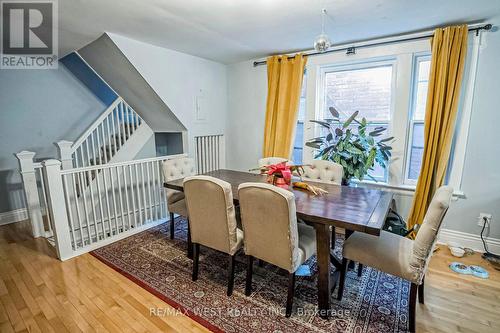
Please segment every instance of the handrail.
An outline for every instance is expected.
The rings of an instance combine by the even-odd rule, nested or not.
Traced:
[[[99,117],[71,147],[68,154],[72,156],[65,160],[73,160],[73,167],[82,167],[105,164],[111,162],[113,157],[119,152],[133,134],[141,127],[144,122],[138,113],[132,108],[119,96]]]
[[[61,170],[61,174],[69,174],[87,171],[92,171],[99,170],[121,166],[138,164],[156,161],[168,160],[178,158],[187,157],[187,154],[178,154],[168,155],[157,157],[126,161],[92,166],[76,168]]]
[[[88,138],[99,125],[106,119],[109,114],[113,112],[115,108],[119,105],[120,102],[125,102],[120,96],[95,120],[87,129],[73,144],[71,148],[71,153],[74,153],[78,147],[80,147]]]

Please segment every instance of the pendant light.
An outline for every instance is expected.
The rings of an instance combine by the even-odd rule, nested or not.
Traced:
[[[321,34],[317,36],[314,42],[314,49],[317,51],[321,53],[326,51],[330,48],[331,44],[331,41],[327,34],[324,31],[325,17],[327,13],[326,9],[323,8],[321,14],[322,30]]]

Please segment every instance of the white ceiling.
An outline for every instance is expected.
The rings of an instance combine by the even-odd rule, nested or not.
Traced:
[[[109,32],[224,63],[230,63],[252,59],[272,54],[312,48],[312,42],[321,29],[320,24],[321,8],[326,7],[331,18],[326,21],[326,31],[335,43],[345,42],[421,30],[452,23],[483,21],[500,14],[500,0],[283,0],[59,0],[59,23],[60,51],[63,55],[88,43],[104,32]]]

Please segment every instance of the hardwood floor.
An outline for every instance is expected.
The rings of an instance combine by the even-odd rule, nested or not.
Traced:
[[[17,223],[0,227],[0,332],[86,332],[90,331],[133,332],[208,332],[205,328],[183,315],[158,316],[150,315],[150,308],[173,309],[165,303],[88,254],[63,262],[55,259],[55,251],[44,239],[32,240],[27,234],[27,223]],[[490,271],[490,279],[484,280],[451,272],[447,265],[455,260],[446,248],[441,248],[433,257],[426,279],[425,305],[417,304],[417,332],[500,332],[500,272],[495,270],[477,254],[458,260],[465,263],[481,265]]]

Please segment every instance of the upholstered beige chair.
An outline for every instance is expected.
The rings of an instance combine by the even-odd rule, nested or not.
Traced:
[[[286,306],[286,316],[290,317],[293,303],[295,276],[295,270],[316,252],[316,245],[315,230],[310,226],[303,224],[297,224],[295,198],[293,193],[284,189],[268,184],[260,183],[244,183],[239,186],[239,199],[241,212],[242,224],[245,235],[244,249],[248,260],[246,287],[245,292],[247,296],[251,294],[252,282],[253,259],[257,258],[284,269],[289,272],[288,294]]]
[[[163,173],[165,182],[186,177],[191,176],[195,174],[195,164],[193,158],[178,158],[176,159],[165,160],[163,163]],[[186,205],[183,192],[177,191],[170,189],[166,189],[167,201],[167,206],[170,216],[170,238],[173,239],[175,231],[174,214],[177,214],[181,216],[188,217]]]
[[[302,176],[303,179],[313,181],[341,185],[343,176],[343,169],[342,165],[334,162],[323,160],[314,160],[304,167],[304,172]]]
[[[304,171],[302,178],[303,180],[317,182],[341,185],[343,176],[343,167],[339,164],[331,161],[321,160],[314,160],[303,167]],[[332,227],[331,242],[331,246],[333,250],[336,244],[335,239],[336,232],[341,231]],[[359,265],[359,275],[362,271],[362,265]]]
[[[261,167],[275,164],[288,161],[287,159],[279,157],[267,157],[259,159],[258,164],[259,167]]]
[[[192,279],[196,282],[198,275],[198,271],[200,248],[201,245],[229,254],[228,279],[228,283],[227,296],[231,295],[233,290],[234,280],[235,254],[243,246],[243,231],[237,228],[237,224],[232,192],[230,184],[217,178],[206,176],[191,176],[184,179],[184,190],[189,216],[189,222],[191,233],[191,240],[193,244],[193,268]]]
[[[344,242],[342,267],[338,295],[338,299],[342,299],[345,280],[347,260],[353,260],[407,280],[411,282],[409,308],[409,328],[411,332],[415,332],[415,317],[417,290],[420,303],[424,303],[424,276],[444,217],[449,206],[453,191],[451,187],[443,186],[436,191],[424,218],[423,222],[414,241],[382,230],[379,237],[361,233],[354,233]]]

